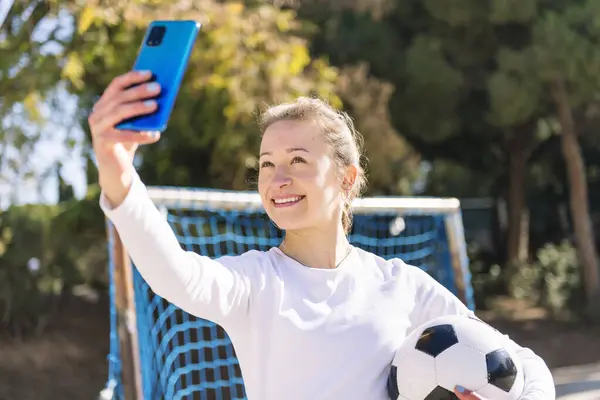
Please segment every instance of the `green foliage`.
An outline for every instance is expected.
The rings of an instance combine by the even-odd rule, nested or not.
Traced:
[[[487,85],[489,95],[490,107],[488,115],[488,120],[491,125],[503,128],[513,127],[536,118],[539,108],[538,100],[542,93],[542,86],[539,80],[529,79],[516,75],[512,72],[516,68],[527,70],[531,67],[529,62],[523,55],[508,49],[501,49],[497,57],[499,69],[490,75]]]
[[[452,136],[458,132],[460,125],[460,121],[457,110],[460,88],[463,83],[463,79],[461,73],[450,65],[444,54],[441,40],[435,37],[424,34],[416,37],[411,46],[407,49],[406,72],[406,82],[401,103],[404,109],[412,108],[421,109],[426,108],[429,112],[405,113],[406,125],[411,132],[427,132],[427,139],[433,142],[438,142]]]
[[[0,184],[16,188],[22,181],[33,177],[34,173],[31,157],[33,150],[42,138],[42,129],[47,121],[48,113],[43,113],[44,105],[49,105],[49,96],[55,88],[60,78],[59,57],[55,52],[47,52],[46,44],[58,46],[61,41],[60,29],[53,29],[53,23],[47,19],[55,16],[58,9],[56,0],[48,1],[26,2],[15,1],[8,11],[4,23],[0,25],[0,102],[0,166]]]
[[[476,245],[470,244],[467,249],[470,262],[471,282],[473,289],[476,308],[482,310],[488,308],[488,299],[495,295],[504,294],[504,283],[502,279],[502,270],[500,266],[492,262],[491,255],[484,252]]]
[[[327,54],[335,65],[341,66],[364,62],[368,64],[373,75],[396,88],[390,100],[390,112],[394,129],[428,159],[437,161],[443,159],[460,163],[479,176],[485,174],[490,182],[503,179],[504,166],[513,150],[509,144],[516,128],[528,125],[533,127],[538,119],[552,116],[553,110],[547,84],[559,78],[568,82],[573,106],[589,101],[598,88],[600,73],[596,43],[600,28],[597,19],[598,1],[588,0],[561,4],[536,0],[517,1],[497,0],[486,2],[466,0],[429,0],[421,2],[407,1],[398,2],[382,21],[374,21],[367,16],[349,12],[328,11],[301,10],[301,14],[320,22],[323,27],[312,45],[319,54]],[[532,140],[523,140],[524,151],[528,153],[544,143],[550,137],[538,137],[533,130],[519,134],[534,136]],[[390,47],[385,53],[373,49],[382,49]]]
[[[15,1],[5,18],[5,22],[0,25],[0,83],[0,92],[3,96],[0,100],[0,116],[4,116],[15,103],[22,102],[25,98],[25,103],[35,104],[41,95],[54,86],[57,80],[57,69],[52,67],[56,60],[52,54],[42,54],[43,41],[32,40],[31,34],[46,17],[53,14],[53,1],[47,1],[31,3]],[[54,40],[57,32],[52,31],[47,39]],[[39,71],[45,71],[41,75]]]
[[[11,207],[1,215],[1,227],[4,251],[0,259],[2,267],[0,269],[0,296],[1,324],[2,328],[17,333],[30,330],[41,331],[57,304],[51,300],[62,293],[64,280],[71,280],[74,272],[69,264],[58,269],[53,262],[55,255],[51,244],[53,240],[52,221],[60,212],[59,207],[53,206],[32,205],[34,206]],[[33,271],[28,268],[28,262],[33,259],[39,260],[39,270]]]
[[[538,251],[535,263],[519,265],[517,272],[510,280],[511,294],[517,298],[529,300],[547,308],[556,315],[560,315],[566,312],[575,312],[583,305],[581,279],[581,272],[575,248],[568,241],[564,241],[558,245],[547,244]]]
[[[472,171],[460,163],[440,159],[431,163],[431,169],[427,174],[426,184],[423,195],[447,197],[488,197],[493,191],[494,181],[487,179],[488,177],[485,171]]]
[[[286,11],[263,2],[248,6],[241,2],[202,1],[176,4],[166,1],[147,2],[133,1],[96,5],[72,6],[71,11],[77,22],[80,34],[74,38],[62,74],[70,84],[70,90],[80,96],[82,108],[89,107],[92,98],[100,94],[114,77],[129,70],[135,59],[144,31],[151,20],[168,18],[200,20],[203,24],[169,127],[160,143],[143,149],[140,153],[140,173],[148,184],[200,186],[247,189],[246,175],[255,165],[259,139],[255,125],[255,113],[265,104],[288,101],[299,95],[318,95],[339,107],[341,103],[335,92],[336,70],[328,66],[324,60],[311,57],[305,40],[296,34],[304,29],[290,9]]]
[[[73,200],[56,205],[34,205],[12,206],[0,215],[0,328],[16,335],[41,333],[59,309],[61,297],[68,296],[76,285],[83,283],[93,285],[102,279],[106,281],[106,241],[102,215],[97,205],[98,190],[94,189],[88,198],[81,201]]]
[[[489,196],[507,191],[507,166],[515,154],[525,154],[530,177],[521,193],[545,203],[536,207],[553,216],[569,187],[560,151],[556,113],[549,87],[563,81],[578,124],[594,113],[600,78],[600,21],[600,1],[551,2],[538,0],[407,0],[387,3],[386,14],[377,18],[358,7],[328,9],[332,2],[303,2],[298,11],[284,10],[261,0],[249,2],[138,0],[89,1],[55,0],[30,4],[15,2],[0,32],[0,121],[0,144],[9,143],[19,150],[16,156],[0,150],[0,179],[26,173],[30,151],[40,138],[39,129],[23,130],[23,124],[10,122],[9,115],[35,129],[45,122],[39,106],[58,83],[66,83],[69,91],[78,96],[83,128],[88,108],[113,78],[131,68],[148,22],[154,19],[200,19],[204,24],[168,130],[159,143],[139,150],[140,172],[148,184],[246,189],[248,177],[255,166],[259,137],[254,122],[256,112],[266,104],[290,100],[300,94],[317,94],[350,111],[365,138],[371,191],[380,194],[409,194],[422,158],[432,162],[427,194],[454,196]],[[35,308],[49,316],[53,303],[45,300],[83,281],[105,286],[104,260],[106,256],[103,221],[97,205],[97,187],[83,203],[72,200],[72,189],[61,183],[61,204],[56,207],[14,206],[1,215],[0,246],[0,286],[3,326],[30,328],[39,323]],[[521,266],[511,284],[515,295],[531,297],[557,311],[570,305],[571,289],[579,285],[571,246],[543,247],[535,264]],[[494,262],[474,262],[474,284],[478,293],[494,292],[503,281]],[[47,37],[31,36],[43,19],[57,16],[59,11],[73,16],[76,33],[70,37],[53,30]],[[580,131],[592,180],[599,181],[597,120]],[[41,267],[35,275],[24,267],[32,256],[40,259]],[[558,228],[542,218],[535,232]],[[95,167],[88,161],[89,182],[95,182]],[[49,54],[40,50],[51,43],[57,50]],[[591,205],[598,204],[599,194],[593,191]]]
[[[563,131],[560,139],[569,138],[571,142],[562,141],[564,158],[574,225],[578,244],[585,255],[583,268],[590,277],[597,264],[586,224],[590,217],[585,206],[588,202],[586,177],[582,171],[576,134],[580,122],[587,119],[591,108],[595,108],[600,81],[600,51],[597,44],[600,37],[599,4],[598,0],[581,0],[569,2],[498,0],[484,2],[473,0],[400,1],[380,22],[363,14],[325,10],[317,12],[309,5],[302,14],[319,22],[323,26],[312,46],[318,54],[327,54],[334,64],[341,67],[366,62],[373,76],[395,87],[389,105],[392,127],[435,167],[435,177],[456,176],[464,183],[457,188],[464,196],[489,195],[510,197],[506,257],[514,260],[520,242],[519,229],[525,201],[537,188],[524,179],[528,170],[546,171],[549,154],[554,152],[554,134]],[[541,134],[538,122],[558,120],[561,128]],[[430,193],[436,189],[445,190],[442,179],[430,183]],[[374,50],[390,46],[392,55],[385,56]],[[464,167],[462,176],[456,173],[455,164]],[[468,183],[477,180],[486,184],[472,185]]]
[[[80,278],[79,282],[99,288],[108,288],[108,278],[106,269],[107,259],[107,249],[105,223],[104,215],[98,205],[100,193],[99,185],[90,185],[84,199],[80,200],[73,198],[61,203],[61,212],[53,222],[53,233],[60,238],[55,245],[62,257],[67,260],[71,260]]]
[[[489,17],[492,22],[496,24],[501,24],[517,22],[518,23],[526,23],[536,16],[538,5],[538,0],[493,0],[490,2],[491,8],[489,12]]]
[[[0,115],[4,117],[3,106],[26,99],[24,103],[31,112],[30,121],[38,118],[34,114],[47,89],[66,82],[69,91],[78,95],[81,109],[81,121],[85,127],[86,110],[114,77],[131,69],[148,22],[159,19],[192,19],[201,21],[203,25],[186,77],[185,89],[181,91],[166,139],[143,154],[142,176],[149,183],[238,188],[246,188],[245,174],[256,163],[257,135],[255,127],[255,112],[264,105],[289,100],[299,95],[316,94],[340,108],[341,103],[335,92],[336,70],[330,67],[325,60],[311,57],[306,40],[297,34],[308,28],[297,20],[292,10],[285,10],[263,1],[247,5],[243,2],[225,2],[206,0],[185,3],[166,1],[113,1],[106,3],[63,0],[37,3],[30,15],[26,6],[15,4],[0,32],[0,46],[14,56],[21,53],[23,57],[2,57],[0,64],[0,91],[15,97],[4,96],[0,105]],[[57,30],[46,36],[37,34],[34,42],[30,29],[46,18],[55,18],[60,12],[72,15],[76,34],[69,36]],[[53,50],[49,54],[39,50],[50,45]],[[11,78],[8,73],[10,69],[19,71]],[[26,51],[14,51],[23,47]]]
[[[414,149],[397,133],[391,124],[388,105],[393,88],[389,83],[381,81],[369,75],[368,65],[361,65],[345,67],[341,69],[337,85],[337,90],[344,103],[347,110],[355,119],[355,127],[363,134],[364,140],[365,156],[368,161],[367,167],[368,187],[367,194],[388,195],[410,195],[413,191],[412,184],[420,174],[419,164],[421,159]]]

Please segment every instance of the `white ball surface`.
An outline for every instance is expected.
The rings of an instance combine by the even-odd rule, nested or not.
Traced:
[[[513,348],[509,346],[507,337],[477,318],[464,316],[446,316],[437,318],[422,325],[408,335],[402,345],[397,351],[393,361],[388,386],[388,391],[392,400],[448,400],[457,399],[453,392],[455,387],[459,385],[476,392],[488,400],[517,400],[523,392],[524,380],[521,363]]]

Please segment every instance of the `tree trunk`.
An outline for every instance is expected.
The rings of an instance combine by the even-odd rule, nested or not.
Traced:
[[[508,222],[506,262],[510,269],[520,261],[524,261],[523,258],[527,258],[527,250],[522,248],[527,245],[527,237],[523,234],[524,216],[526,212],[526,206],[525,202],[526,194],[526,177],[527,163],[531,150],[531,145],[533,134],[533,127],[527,126],[522,126],[517,128],[509,140],[508,147],[509,152],[508,157],[509,165],[508,194],[507,198],[508,204]]]
[[[564,81],[556,81],[552,88],[552,95],[556,106],[561,127],[561,141],[563,154],[566,165],[570,191],[570,206],[574,229],[578,257],[582,267],[582,277],[588,303],[591,307],[600,297],[600,270],[598,256],[596,252],[594,235],[590,215],[586,172],[583,158],[579,144],[573,116],[566,87]]]

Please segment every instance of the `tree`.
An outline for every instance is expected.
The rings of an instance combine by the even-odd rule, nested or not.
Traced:
[[[55,10],[55,1],[39,1],[23,2],[16,1],[9,10],[4,23],[0,25],[0,89],[2,96],[0,100],[0,116],[6,115],[14,104],[23,102],[31,104],[31,111],[43,94],[54,86],[57,80],[57,68],[51,68],[56,61],[52,54],[44,51],[44,44],[57,40],[60,35],[53,29],[43,35],[39,33],[40,25],[45,18],[54,14]],[[40,70],[46,72],[41,74]]]
[[[325,59],[310,57],[306,38],[315,27],[298,20],[293,10],[284,10],[263,0],[225,3],[212,0],[173,4],[167,1],[112,1],[107,3],[64,1],[34,3],[43,10],[38,19],[62,20],[47,37],[38,39],[40,49],[51,44],[54,53],[44,55],[51,60],[40,75],[55,85],[62,81],[68,83],[68,90],[79,97],[80,119],[86,129],[85,118],[90,106],[114,76],[128,70],[133,63],[139,43],[149,20],[163,18],[190,18],[206,22],[203,27],[169,129],[159,144],[143,149],[140,153],[140,172],[148,183],[246,189],[255,167],[259,136],[254,123],[255,115],[263,105],[289,100],[298,95],[316,94],[338,107],[345,106],[354,113],[360,113],[352,95],[346,95],[343,106],[336,92],[346,91],[336,69],[330,67]],[[376,192],[408,193],[413,175],[414,151],[398,137],[390,140],[393,146],[387,149],[388,166],[380,156],[370,167],[371,189]],[[357,121],[371,148],[390,139],[386,125],[387,117],[382,118],[382,128],[373,125],[374,120],[363,112]],[[23,33],[12,45],[26,47],[31,37]],[[406,165],[389,173],[389,163]],[[381,10],[385,2],[373,1],[374,9]],[[375,83],[373,96],[390,95],[379,91]],[[358,121],[362,117],[372,120],[364,125]],[[14,16],[25,10],[12,9]],[[74,18],[70,21],[64,17],[65,13]],[[43,59],[37,52],[34,59]],[[355,6],[350,2],[343,7]]]
[[[521,226],[526,188],[526,168],[529,157],[539,143],[536,127],[539,110],[526,115],[509,116],[515,120],[508,121],[497,118],[497,113],[508,114],[497,106],[508,108],[509,104],[502,101],[494,102],[498,96],[492,92],[500,81],[494,78],[496,53],[504,46],[519,48],[527,38],[523,34],[509,35],[510,29],[522,32],[527,28],[520,15],[526,13],[527,5],[523,2],[524,9],[505,21],[495,21],[498,11],[490,12],[488,3],[466,2],[460,4],[432,0],[423,2],[413,1],[401,1],[381,19],[375,19],[368,13],[330,11],[329,17],[314,9],[306,7],[300,15],[315,20],[323,29],[312,47],[317,54],[329,54],[334,65],[351,65],[360,61],[368,62],[372,75],[394,87],[389,106],[393,127],[428,160],[432,161],[435,168],[442,165],[435,160],[450,161],[486,177],[493,195],[505,196],[509,199],[510,213],[507,259],[514,260],[518,253]]]
[[[569,199],[578,257],[581,264],[587,298],[590,305],[595,304],[600,296],[600,266],[595,246],[595,241],[590,217],[588,187],[584,162],[580,148],[573,110],[585,107],[594,101],[600,85],[600,52],[596,45],[600,31],[594,19],[600,9],[595,1],[580,1],[558,6],[532,1],[529,14],[525,18],[530,24],[531,37],[526,46],[519,49],[502,48],[498,55],[499,72],[495,74],[497,94],[503,93],[504,102],[511,103],[513,114],[530,115],[541,109],[551,109],[560,127],[560,139],[568,177],[570,194]]]
[[[249,172],[257,162],[255,155],[259,138],[255,122],[255,113],[265,104],[290,100],[299,95],[319,95],[339,107],[341,103],[335,93],[336,71],[323,60],[310,58],[305,40],[296,35],[296,31],[302,28],[294,18],[294,13],[264,3],[249,7],[241,3],[206,1],[172,4],[167,1],[158,1],[151,4],[142,1],[114,2],[105,5],[89,3],[82,7],[73,5],[70,9],[75,18],[79,33],[70,44],[63,75],[71,82],[70,90],[80,96],[82,110],[87,110],[113,77],[130,69],[139,47],[131,43],[140,43],[148,21],[161,18],[208,20],[202,28],[168,130],[158,144],[143,149],[140,153],[140,173],[149,184],[199,186],[245,189]]]
[[[535,26],[533,45],[528,57],[536,67],[538,79],[544,86],[554,105],[561,128],[561,141],[563,154],[567,168],[570,191],[570,204],[579,261],[581,262],[586,294],[590,306],[595,305],[594,313],[599,313],[600,287],[600,268],[589,208],[589,199],[587,181],[573,110],[581,107],[594,101],[600,87],[600,51],[597,47],[597,42],[600,37],[600,27],[597,22],[597,16],[600,12],[600,5],[596,1],[588,0],[567,5],[561,10],[546,9],[541,12]]]
[[[79,34],[70,45],[63,74],[71,83],[71,91],[80,95],[82,110],[86,109],[114,76],[131,68],[137,49],[130,44],[140,42],[148,20],[169,15],[173,18],[191,18],[211,21],[203,27],[167,132],[159,143],[144,149],[140,154],[140,172],[147,183],[245,189],[254,177],[259,136],[255,123],[255,115],[264,105],[290,100],[299,95],[315,94],[340,108],[345,107],[352,112],[368,143],[373,147],[385,137],[392,143],[385,154],[390,163],[410,165],[415,155],[398,137],[390,138],[385,124],[390,118],[383,116],[381,130],[371,122],[362,123],[360,119],[369,118],[349,91],[355,90],[322,58],[311,57],[308,51],[308,41],[298,34],[310,32],[312,26],[297,20],[295,12],[268,5],[262,1],[224,4],[212,1],[195,2],[183,8],[160,2],[142,7],[140,2],[114,2],[106,6],[88,4],[80,9],[74,6],[69,9],[76,17]],[[376,192],[408,193],[415,168],[398,168],[390,175],[388,165],[373,163],[370,172],[373,184],[369,187]],[[389,91],[374,82],[366,82],[372,89],[373,100],[378,101],[380,96],[389,96]],[[344,105],[337,95],[345,92]]]
[[[330,54],[334,65],[352,64],[361,61],[369,63],[372,74],[396,87],[389,104],[393,125],[426,159],[447,159],[489,174],[490,178],[499,180],[508,172],[510,209],[508,259],[513,260],[517,252],[526,185],[526,166],[532,157],[539,157],[552,137],[540,127],[539,121],[557,118],[561,127],[561,142],[569,176],[571,211],[580,261],[583,265],[588,300],[593,303],[598,293],[598,264],[590,220],[585,170],[577,139],[573,111],[591,102],[598,91],[598,69],[600,53],[596,45],[599,29],[595,17],[600,11],[598,2],[590,0],[562,4],[537,0],[516,1],[496,0],[490,2],[429,0],[401,2],[379,21],[367,14],[352,12],[330,12],[329,18],[307,7],[302,15],[318,21],[323,28],[313,47],[317,54]]]
[[[8,11],[4,23],[0,25],[0,92],[2,96],[0,100],[0,173],[0,185],[10,188],[9,203],[17,199],[17,190],[21,182],[35,177],[39,180],[48,171],[35,171],[31,164],[31,156],[43,136],[48,118],[55,106],[52,100],[52,96],[60,77],[59,60],[56,54],[48,49],[53,45],[57,45],[63,39],[59,27],[51,23],[43,24],[57,14],[57,1],[44,1],[22,2],[16,1]]]
[[[347,109],[357,122],[356,127],[363,134],[365,154],[368,161],[367,172],[369,181],[368,192],[372,194],[385,195],[409,195],[413,193],[412,183],[420,176],[419,170],[420,156],[395,130],[391,123],[388,105],[393,88],[389,83],[382,82],[369,75],[368,65],[362,64],[342,68],[338,79],[337,90]]]

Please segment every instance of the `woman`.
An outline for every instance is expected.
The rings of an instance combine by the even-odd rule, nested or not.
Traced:
[[[346,115],[335,111],[321,101],[303,98],[291,103],[270,108],[262,117],[261,125],[263,133],[260,151],[258,189],[267,214],[287,234],[280,246],[265,252],[254,251],[215,260],[181,249],[171,228],[152,203],[132,165],[137,145],[157,142],[157,134],[116,131],[114,126],[124,119],[151,112],[157,107],[152,99],[160,90],[155,84],[144,85],[150,74],[130,72],[113,80],[97,103],[89,119],[102,190],[101,207],[116,227],[135,264],[154,292],[192,314],[216,322],[225,328],[235,346],[250,400],[387,399],[386,382],[392,357],[406,335],[417,326],[437,316],[471,313],[456,297],[419,268],[408,266],[398,259],[387,261],[352,246],[346,237],[351,224],[350,203],[366,183],[360,164],[359,137]],[[544,362],[529,349],[517,347],[523,362],[526,385],[522,400],[552,400],[555,396],[552,378]],[[479,399],[478,395],[458,386],[455,393],[459,399]]]

